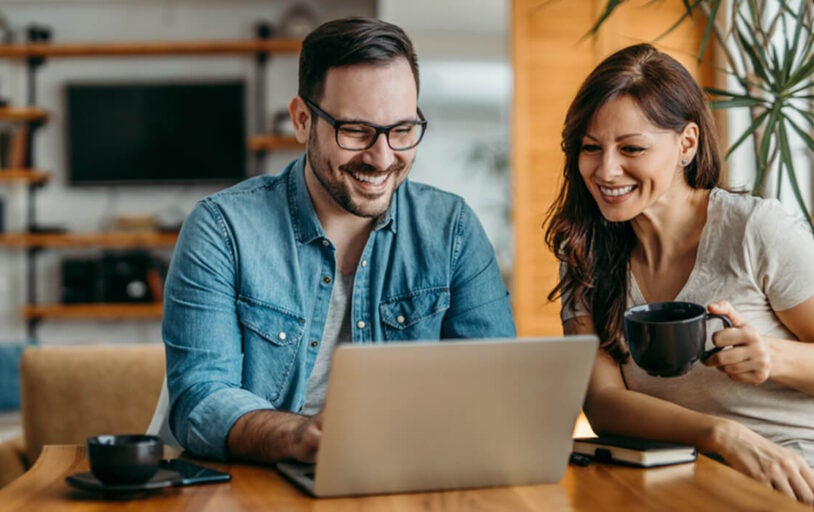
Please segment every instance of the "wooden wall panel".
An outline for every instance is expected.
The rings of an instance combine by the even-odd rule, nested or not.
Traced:
[[[656,39],[680,16],[684,6],[680,0],[665,1],[653,6],[649,0],[630,1],[618,10],[603,28],[598,37],[581,40],[596,19],[607,0],[512,0],[511,32],[514,74],[513,127],[512,139],[513,211],[516,251],[512,294],[514,310],[520,336],[561,334],[558,302],[549,303],[546,297],[556,283],[558,271],[557,263],[544,244],[542,224],[559,188],[564,160],[560,147],[562,124],[568,107],[580,84],[595,65],[612,52],[628,45]],[[658,42],[656,46],[672,55],[696,73],[695,53],[699,45],[703,24],[699,21],[695,26],[687,24]],[[711,83],[708,76],[704,76],[702,82]]]

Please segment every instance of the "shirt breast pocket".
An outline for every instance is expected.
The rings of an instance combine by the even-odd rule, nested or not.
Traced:
[[[385,339],[389,341],[430,340],[439,340],[443,320],[445,312],[449,309],[450,295],[449,288],[440,287],[416,291],[388,299],[380,303],[379,310],[382,321]]]
[[[272,305],[240,298],[238,302],[238,314],[243,332],[243,373],[244,387],[256,394],[270,400],[275,407],[280,405],[284,397],[288,396],[293,385],[292,372],[296,371],[299,352],[305,329],[305,319],[293,313]]]

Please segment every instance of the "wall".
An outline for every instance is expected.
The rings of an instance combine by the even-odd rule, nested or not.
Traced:
[[[253,65],[252,55],[240,56],[97,58],[49,59],[37,74],[37,103],[51,113],[48,123],[36,133],[34,157],[37,167],[52,173],[52,181],[36,195],[37,223],[63,226],[73,231],[96,231],[105,228],[113,216],[168,213],[177,208],[187,213],[198,199],[216,190],[210,186],[69,188],[65,182],[62,86],[67,82],[77,80],[155,80],[230,77],[246,77],[250,88]],[[269,0],[141,0],[8,0],[0,2],[0,10],[7,18],[20,41],[23,28],[33,22],[52,27],[54,42],[198,39],[244,39],[253,37],[255,23],[259,20],[276,21],[292,2]],[[68,322],[46,321],[38,329],[39,339],[49,343],[68,343],[92,341],[132,342],[160,341],[160,322]],[[0,342],[20,341],[26,338],[25,323],[19,319],[19,310],[25,301],[25,260],[22,251],[3,251],[0,256]],[[272,57],[267,80],[267,113],[286,107],[296,90],[296,56]],[[77,251],[46,251],[38,257],[38,297],[43,301],[57,301],[59,296],[59,259]],[[10,97],[13,105],[23,105],[26,99],[25,65],[21,62],[2,60],[0,64],[0,94]],[[352,15],[375,15],[375,2],[371,0],[323,1],[309,3],[323,19]],[[25,198],[23,187],[13,186],[0,190],[6,201],[6,224],[9,231],[24,230]],[[267,170],[277,170],[297,153],[286,152],[267,159]],[[250,89],[248,96],[250,102],[254,95]]]

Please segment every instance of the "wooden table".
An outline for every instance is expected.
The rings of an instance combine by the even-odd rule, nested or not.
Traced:
[[[696,463],[647,470],[594,463],[586,467],[569,466],[564,479],[557,484],[333,499],[313,499],[303,494],[270,468],[245,464],[204,463],[232,473],[232,480],[228,483],[163,489],[125,499],[105,498],[74,489],[65,483],[65,476],[89,469],[84,447],[76,445],[52,445],[45,447],[43,453],[31,470],[0,491],[0,511],[161,511],[247,511],[270,510],[328,512],[337,511],[460,511],[501,510],[516,512],[529,511],[721,511],[746,510],[779,511],[812,510],[714,461],[701,456]]]

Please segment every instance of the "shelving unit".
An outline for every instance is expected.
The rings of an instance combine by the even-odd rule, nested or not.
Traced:
[[[247,140],[247,149],[255,156],[254,173],[260,172],[264,155],[271,151],[304,148],[291,136],[263,134],[265,95],[265,72],[269,57],[275,54],[297,54],[301,47],[301,41],[292,39],[272,39],[259,26],[256,39],[229,41],[221,40],[63,43],[34,42],[23,44],[0,44],[0,58],[25,59],[27,63],[28,79],[27,107],[12,107],[0,108],[0,120],[28,123],[29,133],[27,161],[32,164],[33,130],[46,121],[48,116],[46,111],[36,106],[36,70],[50,58],[67,58],[220,55],[255,55],[255,119],[253,133]],[[174,247],[178,234],[157,232],[113,233],[44,233],[36,232],[34,191],[49,182],[50,174],[34,169],[0,169],[0,184],[22,182],[28,189],[27,232],[0,234],[0,248],[27,251],[28,277],[27,304],[22,308],[21,315],[28,323],[29,335],[33,340],[37,323],[43,319],[89,320],[160,319],[162,315],[162,303],[39,304],[37,300],[35,263],[36,255],[43,250],[78,249],[164,249]]]
[[[301,144],[300,144],[294,136],[270,135],[256,135],[249,138],[248,147],[251,151],[269,151],[289,149],[299,149],[305,147]]]
[[[82,304],[27,305],[23,307],[21,314],[26,319],[32,321],[47,319],[76,320],[84,320],[90,318],[98,320],[125,320],[160,319],[162,315],[162,303],[146,303],[132,304],[128,303]]]
[[[91,247],[113,249],[144,248],[172,248],[179,237],[177,233],[144,232],[114,232],[112,233],[18,233],[0,234],[0,247],[11,248],[30,248],[45,249],[68,248],[84,248]]]

